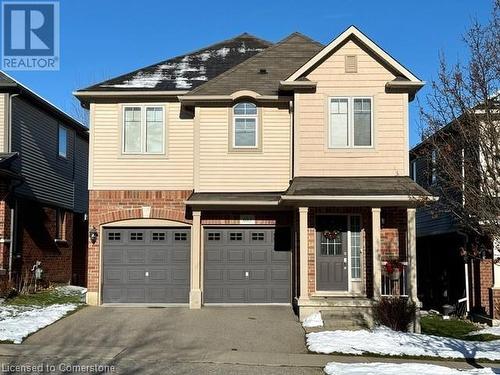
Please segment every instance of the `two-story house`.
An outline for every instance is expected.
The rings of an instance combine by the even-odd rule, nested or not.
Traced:
[[[274,44],[246,34],[88,87],[74,93],[85,108],[90,108],[90,227],[99,235],[89,247],[88,303],[95,305],[113,303],[188,303],[192,309],[211,304],[295,304],[302,318],[318,310],[334,310],[351,315],[354,310],[369,320],[373,300],[384,294],[400,293],[416,301],[415,240],[415,198],[429,194],[409,178],[408,141],[408,104],[424,83],[356,28],[351,27],[325,46],[297,32]],[[383,271],[383,262],[392,256],[407,264],[400,281],[389,281]]]
[[[472,221],[462,220],[463,217],[477,217],[486,222],[485,216],[476,215],[488,204],[486,198],[478,209],[469,207],[477,204],[485,185],[477,176],[485,173],[487,169],[478,167],[484,158],[478,142],[473,135],[473,130],[466,133],[469,137],[463,142],[460,128],[465,123],[461,122],[451,122],[425,139],[410,151],[410,173],[414,181],[440,198],[440,202],[419,208],[416,217],[417,231],[418,285],[419,297],[426,309],[442,309],[444,305],[455,305],[460,299],[467,298],[466,309],[482,319],[500,319],[500,311],[494,306],[500,302],[500,265],[495,265],[495,259],[500,256],[500,244],[488,235],[480,232],[471,225]],[[494,203],[489,205],[494,212],[497,207]],[[493,168],[489,171],[493,176],[497,171]]]
[[[5,73],[0,72],[0,277],[7,278],[16,283],[33,281],[32,268],[38,261],[43,272],[43,279],[52,282],[71,282],[84,285],[86,281],[87,223],[88,197],[87,185],[88,166],[88,131],[86,127],[28,88]]]

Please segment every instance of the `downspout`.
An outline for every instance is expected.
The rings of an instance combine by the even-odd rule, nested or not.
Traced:
[[[17,218],[16,212],[17,206],[17,201],[14,194],[12,203],[13,207],[11,207],[10,214],[10,238],[9,251],[8,274],[8,279],[10,283],[12,280],[12,274],[13,258],[15,246],[16,232],[16,227],[15,222]],[[18,94],[10,94],[9,97],[9,102],[8,125],[8,148],[7,152],[11,152],[12,148],[12,99],[20,95]],[[11,188],[12,193],[15,187],[13,185]]]

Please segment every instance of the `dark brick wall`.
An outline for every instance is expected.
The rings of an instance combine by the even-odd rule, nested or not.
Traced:
[[[58,282],[65,283],[72,281],[72,261],[73,239],[73,213],[69,212],[66,213],[66,223],[64,236],[65,242],[58,243],[54,242],[57,237],[56,228],[56,222],[57,210],[54,208],[45,207],[29,201],[23,201],[18,205],[19,209],[18,212],[19,218],[17,252],[17,272],[24,274],[31,268],[36,261],[41,261],[41,266],[44,272],[44,279],[53,282]]]

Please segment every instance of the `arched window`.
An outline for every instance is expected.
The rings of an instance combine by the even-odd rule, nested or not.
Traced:
[[[254,103],[248,102],[243,102],[236,104],[233,108],[233,148],[258,148],[258,122],[257,107]]]

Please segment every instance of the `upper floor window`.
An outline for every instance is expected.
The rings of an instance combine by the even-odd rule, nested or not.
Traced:
[[[412,180],[416,182],[417,180],[417,160],[412,160],[410,164],[410,176],[412,179]]]
[[[255,104],[248,102],[237,103],[233,108],[233,138],[232,140],[234,148],[258,148],[258,124],[257,107]]]
[[[58,130],[58,155],[61,157],[67,158],[67,147],[68,141],[67,143],[68,133],[67,128],[62,125],[59,125]]]
[[[123,141],[123,152],[129,154],[160,154],[164,153],[164,143],[165,139],[164,132],[164,114],[163,107],[157,106],[132,106],[124,108]]]
[[[328,144],[330,148],[368,147],[373,146],[373,121],[372,98],[358,97],[332,97],[329,103],[329,137]]]

